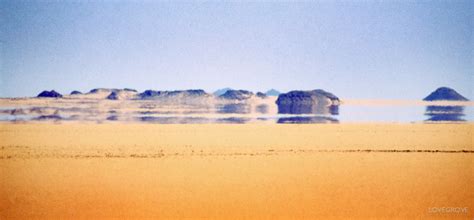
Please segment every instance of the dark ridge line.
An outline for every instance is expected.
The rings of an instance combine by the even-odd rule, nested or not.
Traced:
[[[163,154],[165,153],[147,154],[141,153],[125,155],[126,154],[115,154],[111,153],[99,154],[80,154],[76,155],[66,154],[37,154],[19,155],[17,154],[0,156],[0,160],[5,159],[32,159],[55,158],[63,159],[68,158],[73,159],[108,158],[161,158],[185,156],[202,156],[200,157],[213,156],[219,157],[226,156],[271,156],[278,155],[278,153],[474,153],[474,150],[392,150],[375,150],[367,149],[345,150],[275,150],[271,149],[267,152],[241,153],[236,152],[234,153],[178,153]]]

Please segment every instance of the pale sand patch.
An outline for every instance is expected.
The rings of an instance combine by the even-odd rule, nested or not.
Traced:
[[[423,217],[457,217],[472,218],[474,214],[473,169],[474,153],[461,153],[473,151],[473,124],[368,124],[266,125],[251,124],[239,125],[211,125],[74,124],[0,124],[0,219],[21,218],[143,218],[147,217],[176,218],[302,218],[353,217],[357,218],[378,217],[418,218]],[[429,213],[430,207],[468,207],[468,213]],[[352,152],[363,149],[373,152]],[[428,149],[431,153],[415,152]],[[395,153],[380,152],[388,149]]]
[[[387,99],[344,99],[340,101],[344,105],[370,106],[474,106],[474,101],[449,101],[445,100],[437,101],[410,100],[394,99],[393,100]]]

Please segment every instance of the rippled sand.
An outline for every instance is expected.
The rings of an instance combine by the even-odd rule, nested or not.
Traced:
[[[257,124],[231,125],[226,124],[176,125],[142,124],[5,124],[0,124],[0,219],[23,218],[215,218],[339,218],[395,217],[400,218],[439,217],[457,217],[472,218],[474,214],[474,171],[473,124],[321,124],[299,125]],[[468,213],[429,212],[434,207],[468,207]]]

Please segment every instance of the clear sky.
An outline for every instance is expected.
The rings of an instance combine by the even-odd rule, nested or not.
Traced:
[[[71,2],[25,2],[0,0],[0,97],[34,96],[43,90],[54,89],[62,93],[68,93],[72,90],[86,91],[98,87],[168,90],[198,88],[211,92],[219,88],[228,87],[262,91],[272,88],[282,91],[323,88],[343,98],[421,99],[440,86],[450,86],[472,100],[474,50],[473,25],[474,1],[352,1],[340,2],[328,1],[297,3],[285,2],[196,2],[192,3],[103,1],[99,3]]]

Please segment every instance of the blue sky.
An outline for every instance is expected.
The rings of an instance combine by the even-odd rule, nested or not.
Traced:
[[[43,90],[54,89],[62,93],[69,93],[72,89],[86,91],[98,87],[170,90],[175,89],[201,88],[211,92],[219,88],[228,87],[262,91],[273,88],[283,91],[322,88],[344,98],[366,98],[421,99],[439,86],[450,86],[471,100],[474,68],[473,17],[474,3],[470,1],[348,1],[342,2],[328,1],[296,3],[284,2],[189,2],[184,3],[125,1],[103,1],[98,3],[72,2],[0,1],[0,97],[33,96]]]

